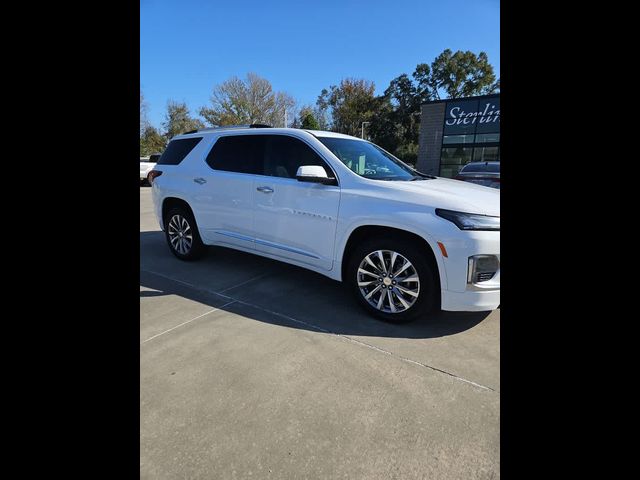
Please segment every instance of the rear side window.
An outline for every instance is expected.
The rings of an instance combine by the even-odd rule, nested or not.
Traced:
[[[202,139],[202,137],[196,137],[194,138],[180,139],[172,140],[169,144],[164,152],[158,160],[157,165],[178,165],[193,149]]]
[[[207,164],[213,169],[218,170],[249,174],[262,174],[263,168],[263,158],[265,137],[261,135],[240,135],[236,136],[224,136],[219,138],[214,145],[206,160]]]
[[[305,165],[315,165],[323,167],[328,176],[331,176],[331,172],[327,170],[326,164],[317,153],[312,150],[309,146],[300,140],[289,136],[273,135],[268,135],[265,147],[264,166],[264,175],[286,178],[296,178],[296,174],[299,167]]]

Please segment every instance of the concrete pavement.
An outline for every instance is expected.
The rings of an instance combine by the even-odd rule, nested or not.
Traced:
[[[141,478],[399,478],[480,478],[499,478],[499,313],[441,313],[431,320],[396,326],[376,321],[361,310],[340,284],[315,273],[267,259],[222,248],[214,248],[198,263],[179,262],[169,251],[152,213],[150,187],[141,187],[140,414]]]

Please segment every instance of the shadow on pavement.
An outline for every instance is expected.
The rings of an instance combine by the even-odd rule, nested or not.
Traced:
[[[471,329],[488,316],[492,312],[436,312],[429,318],[419,319],[411,323],[395,325],[380,321],[370,316],[361,308],[342,284],[314,272],[254,255],[220,247],[211,247],[206,255],[198,262],[183,262],[177,259],[169,252],[162,232],[140,232],[141,250],[140,286],[149,289],[140,291],[141,298],[168,295],[175,295],[217,308],[233,299],[238,301],[220,309],[259,321],[288,327],[353,336],[408,338],[435,338],[453,335]],[[245,283],[232,280],[228,286],[219,282],[232,275],[236,278],[248,279]],[[223,297],[212,292],[222,293]],[[259,278],[252,280],[258,274]]]

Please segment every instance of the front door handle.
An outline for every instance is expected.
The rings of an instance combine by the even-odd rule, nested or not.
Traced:
[[[194,178],[193,181],[201,185],[205,183],[206,183],[206,179],[200,177],[198,178]]]
[[[262,187],[257,187],[257,191],[259,191],[263,193],[273,193],[274,191],[271,187],[265,186],[260,186]]]

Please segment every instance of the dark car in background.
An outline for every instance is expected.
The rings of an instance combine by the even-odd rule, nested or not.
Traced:
[[[484,162],[472,162],[467,164],[460,170],[455,179],[469,182],[493,188],[500,189],[500,161],[486,161]]]

